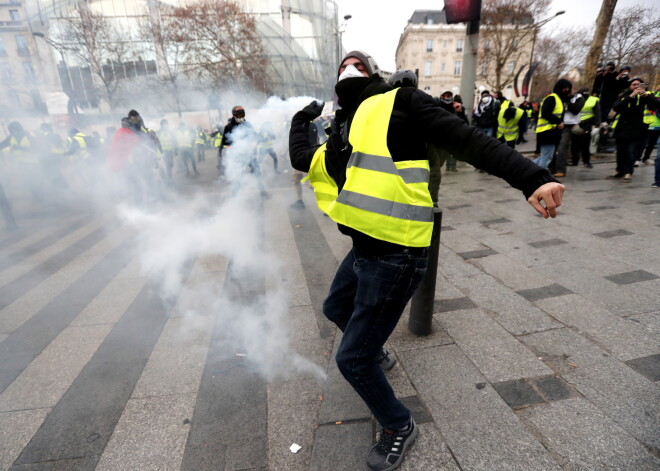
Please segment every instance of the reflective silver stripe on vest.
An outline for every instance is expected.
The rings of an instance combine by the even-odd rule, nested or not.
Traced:
[[[347,168],[354,166],[359,168],[364,169],[401,176],[405,183],[409,184],[416,183],[429,183],[430,171],[423,168],[406,168],[398,169],[391,158],[371,154],[367,154],[359,152],[354,152],[348,161]]]
[[[409,205],[357,193],[343,189],[340,193],[336,201],[343,204],[374,213],[406,220],[422,222],[433,222],[433,207]]]

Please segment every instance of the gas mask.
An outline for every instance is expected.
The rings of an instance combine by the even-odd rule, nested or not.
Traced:
[[[339,82],[347,78],[360,77],[364,77],[364,76],[353,64],[347,66],[344,70],[339,76],[337,80],[337,82]]]
[[[447,105],[451,105],[453,103],[453,99],[451,98],[442,98],[441,96],[440,101],[443,103]]]
[[[245,121],[245,117],[234,117],[234,118],[237,123],[243,123]]]

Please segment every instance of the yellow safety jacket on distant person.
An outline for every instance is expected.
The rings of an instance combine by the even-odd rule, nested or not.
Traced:
[[[17,162],[24,163],[28,163],[33,164],[38,163],[38,159],[36,155],[32,152],[32,145],[30,139],[26,134],[19,141],[13,136],[10,137],[10,147],[11,151],[15,158]]]
[[[598,97],[589,96],[586,101],[580,113],[580,121],[583,122],[590,119],[594,118],[594,109],[597,104],[600,101]]]
[[[430,172],[428,160],[409,160],[394,162],[387,145],[387,132],[393,109],[397,89],[370,97],[361,104],[354,117],[349,136],[353,151],[346,168],[346,181],[341,191],[337,194],[337,185],[325,169],[325,144],[318,148],[310,164],[309,179],[314,187],[318,206],[336,222],[361,232],[373,238],[408,247],[429,247],[433,226],[433,205],[428,188]]]
[[[72,137],[69,137],[69,142],[72,142],[74,140],[78,142],[79,147],[75,154],[72,155],[72,158],[80,159],[84,160],[91,156],[89,152],[87,143],[85,139],[86,136],[82,133],[79,132]]]
[[[498,114],[498,125],[496,138],[500,139],[503,135],[506,141],[516,141],[519,136],[519,122],[524,114],[523,110],[519,108],[516,108],[516,114],[511,120],[507,121],[504,117],[504,112],[509,108],[510,102],[509,100],[504,100]]]
[[[539,113],[536,130],[536,134],[543,132],[551,130],[556,128],[559,125],[548,122],[545,118],[543,118],[540,110],[542,110],[545,100],[550,97],[554,97],[555,101],[555,105],[552,114],[561,120],[564,109],[564,105],[560,98],[556,93],[552,93],[543,99],[539,108]]]

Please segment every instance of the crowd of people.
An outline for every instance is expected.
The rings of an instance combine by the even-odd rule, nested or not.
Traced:
[[[259,166],[266,155],[272,159],[275,172],[279,172],[277,155],[274,149],[275,134],[269,123],[265,123],[258,134],[245,119],[245,110],[238,105],[232,111],[232,116],[226,126],[217,125],[210,129],[203,129],[200,125],[192,126],[182,120],[175,126],[162,118],[158,130],[147,127],[138,111],[132,110],[121,120],[119,127],[108,126],[103,137],[96,131],[86,134],[75,128],[69,129],[65,139],[48,123],[42,123],[34,133],[30,133],[16,120],[7,125],[8,136],[0,142],[3,172],[12,186],[25,190],[35,202],[54,201],[61,197],[90,196],[96,187],[114,179],[128,195],[127,200],[140,206],[164,199],[176,187],[177,179],[197,177],[200,173],[197,164],[205,161],[207,151],[217,153],[217,173],[223,176],[226,165],[221,158],[232,147],[232,131],[242,128],[250,130],[249,140],[254,141],[253,158],[246,163],[247,171],[255,175],[263,197],[268,195],[264,189]]]

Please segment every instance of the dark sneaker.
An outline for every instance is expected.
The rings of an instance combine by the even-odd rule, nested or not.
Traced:
[[[593,167],[594,166],[590,163],[585,163],[584,166],[585,168],[592,169]]]
[[[389,351],[384,348],[382,348],[379,354],[376,359],[377,362],[383,371],[388,371],[393,368],[397,361],[395,357],[391,355]]]
[[[418,430],[415,421],[411,417],[410,424],[403,430],[393,431],[385,429],[381,430],[379,439],[376,444],[372,447],[367,459],[367,465],[371,470],[380,471],[388,471],[397,468],[401,463],[407,449],[414,441],[418,434]]]

